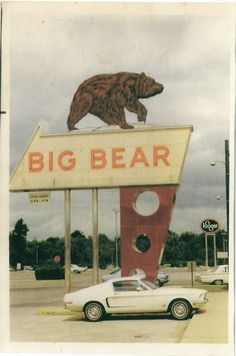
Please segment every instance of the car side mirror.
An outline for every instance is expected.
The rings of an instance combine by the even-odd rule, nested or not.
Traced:
[[[136,290],[138,291],[142,291],[144,289],[141,287],[137,287]]]

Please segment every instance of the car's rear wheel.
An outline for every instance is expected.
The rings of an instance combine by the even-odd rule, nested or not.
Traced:
[[[105,315],[105,311],[103,305],[98,302],[90,302],[86,304],[84,308],[84,312],[85,318],[89,321],[95,322],[104,319]]]
[[[216,280],[212,283],[215,285],[222,285],[223,283],[223,281],[221,280]]]
[[[173,318],[177,320],[184,320],[189,319],[192,313],[192,308],[189,302],[185,300],[180,299],[176,299],[178,300],[173,301],[170,306],[170,312]]]

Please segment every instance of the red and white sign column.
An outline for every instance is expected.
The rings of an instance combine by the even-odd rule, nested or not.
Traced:
[[[121,266],[122,276],[130,275],[134,269],[141,268],[145,273],[148,279],[154,282],[156,281],[157,270],[159,266],[161,254],[167,235],[175,200],[177,185],[165,185],[161,186],[149,186],[120,188],[120,208],[121,230]],[[160,202],[159,207],[155,213],[149,216],[139,215],[134,207],[135,201],[138,195],[146,191],[151,191],[157,194]],[[145,235],[149,237],[150,241],[150,248],[145,252],[138,251],[135,247],[135,239],[141,235]]]

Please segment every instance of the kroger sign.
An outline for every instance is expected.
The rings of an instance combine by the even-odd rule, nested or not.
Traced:
[[[212,219],[207,219],[203,221],[202,220],[201,226],[202,230],[207,233],[213,233],[219,230],[219,224],[216,220]]]

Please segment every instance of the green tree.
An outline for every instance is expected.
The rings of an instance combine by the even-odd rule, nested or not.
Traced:
[[[183,255],[184,244],[181,240],[178,234],[177,234],[173,232],[169,231],[165,245],[164,253],[163,255],[162,262],[163,264],[168,263],[172,265],[173,266],[177,266],[185,264],[184,253]]]
[[[38,248],[37,246],[38,252],[37,250],[38,256],[38,261],[39,265],[58,265],[54,260],[55,255],[56,257],[58,254],[61,258],[60,265],[64,264],[64,240],[63,238],[55,237],[50,237],[46,240],[43,240],[37,243]]]
[[[115,248],[114,243],[114,241],[112,241],[104,234],[99,234],[99,261],[100,267],[104,267],[112,262],[112,254]]]
[[[22,218],[20,218],[16,223],[13,230],[10,234],[10,265],[15,268],[17,263],[21,263],[21,267],[25,264],[26,256],[27,234],[29,230],[28,226],[25,224]]]
[[[180,239],[183,243],[183,255],[184,261],[196,261],[197,265],[200,265],[204,263],[204,241],[202,237],[202,235],[199,235],[193,232],[185,232],[180,235]]]
[[[85,266],[90,264],[92,259],[92,245],[89,240],[81,231],[77,230],[75,230],[71,235],[72,239],[71,244],[71,259],[72,263],[77,264],[81,266]]]

